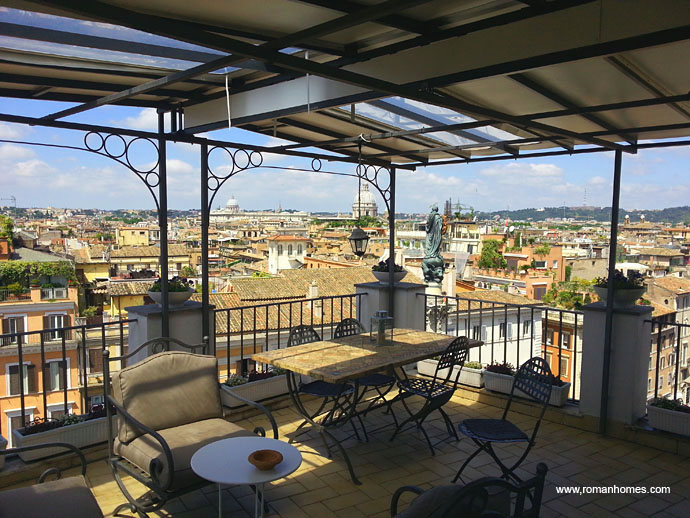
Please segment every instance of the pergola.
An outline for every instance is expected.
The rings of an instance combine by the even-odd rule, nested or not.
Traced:
[[[163,302],[163,333],[168,334],[167,271],[167,194],[166,143],[185,142],[200,145],[204,334],[209,333],[207,249],[209,214],[213,198],[222,185],[238,172],[262,166],[264,152],[301,157],[309,161],[304,170],[356,176],[373,184],[385,200],[389,216],[391,258],[393,254],[396,170],[430,166],[614,151],[611,235],[611,251],[616,249],[622,156],[640,149],[690,145],[690,4],[682,0],[281,0],[242,1],[116,0],[0,0],[0,97],[68,102],[70,107],[37,118],[0,113],[0,121],[85,131],[82,149],[117,161],[139,176],[153,196],[159,211]],[[158,109],[158,133],[68,121],[69,117],[108,104]],[[229,126],[286,139],[293,144],[267,147],[209,139],[198,134]],[[613,305],[613,283],[609,281],[602,394],[602,427],[605,431]],[[154,153],[153,168],[133,165],[143,144]],[[328,161],[353,165],[355,173],[325,170]],[[227,151],[221,168],[209,164],[210,158]],[[609,257],[609,274],[615,270],[615,253]]]

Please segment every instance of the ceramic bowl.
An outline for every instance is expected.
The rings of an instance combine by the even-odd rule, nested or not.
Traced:
[[[278,464],[283,461],[283,457],[280,452],[273,450],[257,450],[249,455],[248,461],[258,469],[264,471],[273,469]]]

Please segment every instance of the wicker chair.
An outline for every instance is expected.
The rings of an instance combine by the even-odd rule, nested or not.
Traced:
[[[540,511],[547,466],[539,462],[536,476],[525,482],[514,485],[502,478],[486,477],[463,486],[452,485],[435,487],[426,491],[414,486],[405,486],[398,489],[392,497],[390,513],[392,518],[538,518]],[[412,492],[418,495],[404,512],[398,513],[398,501],[404,492]]]
[[[521,482],[521,478],[513,472],[526,458],[529,452],[534,445],[539,428],[549,402],[553,378],[548,364],[543,358],[534,357],[523,364],[515,375],[510,396],[501,419],[466,419],[459,426],[460,431],[474,441],[478,448],[461,466],[453,480],[455,483],[460,477],[462,472],[472,459],[483,451],[487,452],[494,460],[501,470],[503,479]],[[529,399],[541,407],[540,413],[530,436],[507,419],[516,391],[521,391],[520,395]],[[527,447],[518,460],[509,467],[505,465],[497,455],[493,447],[493,443],[527,443]]]
[[[0,452],[0,456],[9,455],[31,450],[47,448],[62,448],[70,450],[78,455],[81,466],[81,475],[62,478],[60,468],[51,468],[45,471],[39,478],[39,484],[0,492],[0,517],[41,518],[47,517],[56,518],[103,518],[103,513],[86,483],[85,477],[87,467],[86,460],[81,450],[68,443],[47,443],[30,446],[7,449]],[[49,475],[56,475],[56,480],[46,481]]]
[[[423,426],[425,419],[433,412],[438,410],[444,421],[449,434],[457,440],[459,439],[452,422],[442,407],[450,400],[456,389],[461,370],[469,355],[469,342],[467,337],[458,337],[449,344],[438,361],[434,376],[431,380],[419,378],[408,378],[405,373],[405,378],[398,382],[399,393],[393,401],[400,400],[410,416],[397,426],[390,440],[394,440],[398,433],[410,422],[415,422],[417,427],[424,435],[432,454],[435,454],[434,448],[428,435]],[[425,399],[423,406],[416,412],[412,410],[405,400],[411,396],[419,396]],[[458,367],[457,371],[454,376],[455,367]]]
[[[274,438],[278,438],[277,426],[270,412],[262,406],[227,391],[221,394],[216,357],[169,350],[171,344],[188,349],[206,348],[206,344],[190,346],[176,340],[160,338],[147,342],[125,356],[110,358],[108,349],[104,350],[104,377],[111,380],[112,389],[105,383],[109,432],[114,439],[109,445],[109,463],[116,481],[128,502],[115,509],[113,516],[125,508],[141,516],[159,510],[168,500],[211,483],[195,475],[191,468],[191,457],[201,446],[229,437],[249,436],[253,433],[225,420],[222,401],[222,397],[234,397],[264,412],[271,424]],[[110,362],[123,362],[146,347],[150,351],[160,351],[131,366],[111,372]],[[123,474],[134,478],[150,490],[139,498],[133,496],[122,481]],[[255,428],[254,433],[265,435],[263,428]],[[117,425],[112,411],[113,407],[117,413]]]

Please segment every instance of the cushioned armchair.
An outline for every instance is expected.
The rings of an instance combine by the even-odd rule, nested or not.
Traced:
[[[115,437],[110,446],[110,463],[116,481],[129,503],[117,508],[114,514],[124,507],[143,516],[160,508],[170,499],[210,483],[194,475],[191,466],[191,458],[196,451],[206,444],[225,438],[253,435],[252,432],[225,420],[218,377],[217,361],[216,357],[179,351],[167,351],[169,344],[184,345],[173,339],[158,339],[156,345],[162,344],[164,351],[148,357],[133,365],[111,373],[110,363],[133,355],[143,348],[152,345],[147,342],[125,357],[109,358],[106,350],[104,363],[105,379],[111,379],[112,393],[106,388],[107,399],[117,413],[117,424],[108,407],[109,426],[116,426]],[[121,480],[122,474],[132,476],[151,490],[138,499],[131,495]],[[271,414],[261,405],[226,392],[223,397],[235,397],[265,412],[271,424],[274,438],[278,437],[277,427]],[[256,428],[253,432],[265,435],[264,429]]]
[[[63,448],[67,450],[71,450],[78,455],[81,463],[81,475],[62,478],[59,468],[51,468],[45,471],[39,479],[39,484],[0,492],[0,518],[104,518],[101,510],[86,483],[86,460],[81,451],[73,445],[66,443],[46,443],[25,447],[8,449],[0,452],[0,456],[14,454],[24,451],[46,448]],[[45,481],[49,475],[55,475],[57,480]]]

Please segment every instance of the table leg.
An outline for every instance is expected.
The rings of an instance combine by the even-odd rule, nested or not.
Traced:
[[[219,482],[218,485],[218,518],[222,518],[222,486]]]
[[[264,518],[264,509],[265,505],[264,500],[264,483],[259,484],[255,485],[255,512],[254,514],[255,518]]]

